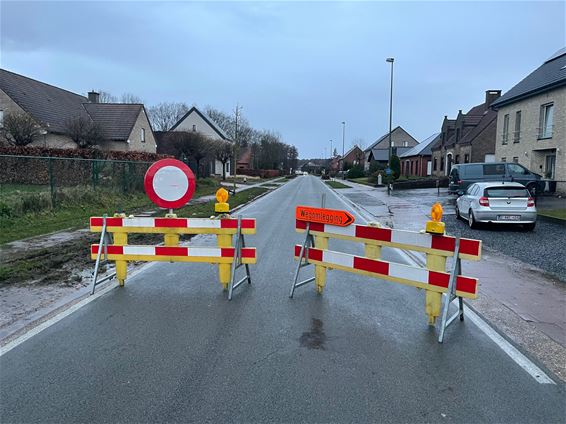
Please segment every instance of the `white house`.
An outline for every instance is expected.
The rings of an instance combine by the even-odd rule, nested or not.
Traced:
[[[198,132],[214,140],[222,140],[232,142],[221,128],[209,117],[194,106],[169,130],[172,131],[184,131],[188,132],[193,131]],[[222,175],[222,163],[216,159],[210,161],[210,174]],[[228,161],[226,164],[226,176],[230,175],[232,161]]]

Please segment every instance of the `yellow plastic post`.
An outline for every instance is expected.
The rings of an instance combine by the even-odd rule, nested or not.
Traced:
[[[174,247],[179,245],[180,234],[170,233],[164,233],[164,245],[168,247]],[[169,218],[177,218],[177,215],[173,213],[169,213],[164,217]]]
[[[441,293],[426,290],[425,297],[425,311],[429,317],[429,325],[435,325],[436,318],[440,315],[442,295]],[[431,216],[432,220],[426,223],[425,231],[429,233],[443,235],[445,231],[445,224],[441,221],[443,213],[442,207],[440,203],[435,203],[431,209]],[[445,272],[446,268],[446,257],[430,254],[426,254],[426,265],[428,270]]]
[[[124,286],[127,275],[127,261],[121,260],[115,260],[116,272],[116,277],[118,281],[120,286]],[[127,233],[115,232],[114,231],[113,236],[114,245],[119,246],[124,246],[128,244],[128,237]],[[127,216],[124,214],[114,214],[114,217],[119,217],[124,218]]]
[[[366,243],[364,244],[365,248],[365,255],[367,258],[374,259],[379,259],[381,255],[381,246],[373,244]],[[382,226],[377,222],[370,222],[369,221],[368,226],[380,228],[378,227]]]
[[[327,271],[325,266],[319,265],[315,265],[315,283],[316,289],[319,294],[322,294],[326,283],[326,273]],[[315,248],[324,250],[328,249],[328,237],[319,236],[315,236]]]
[[[231,264],[218,264],[219,276],[219,280],[223,287],[223,290],[227,290],[229,283],[231,279]],[[217,243],[218,247],[232,247],[232,235],[228,234],[217,234]],[[226,217],[229,218],[229,216]]]

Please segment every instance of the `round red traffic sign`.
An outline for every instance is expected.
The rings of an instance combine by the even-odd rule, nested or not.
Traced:
[[[182,207],[191,199],[194,193],[196,185],[195,176],[189,167],[184,163],[178,160],[167,158],[158,161],[151,165],[145,174],[144,185],[146,193],[152,202],[160,207],[173,209]]]

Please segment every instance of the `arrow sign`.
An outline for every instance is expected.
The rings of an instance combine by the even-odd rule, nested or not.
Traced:
[[[356,220],[351,214],[346,211],[302,206],[297,206],[296,211],[296,220],[321,223],[338,226],[348,226]]]

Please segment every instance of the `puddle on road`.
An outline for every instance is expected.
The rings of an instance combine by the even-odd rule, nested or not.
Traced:
[[[323,330],[323,323],[320,319],[313,318],[312,321],[311,330],[303,333],[299,339],[301,347],[305,347],[309,349],[325,349],[324,344],[326,340],[326,335]]]

